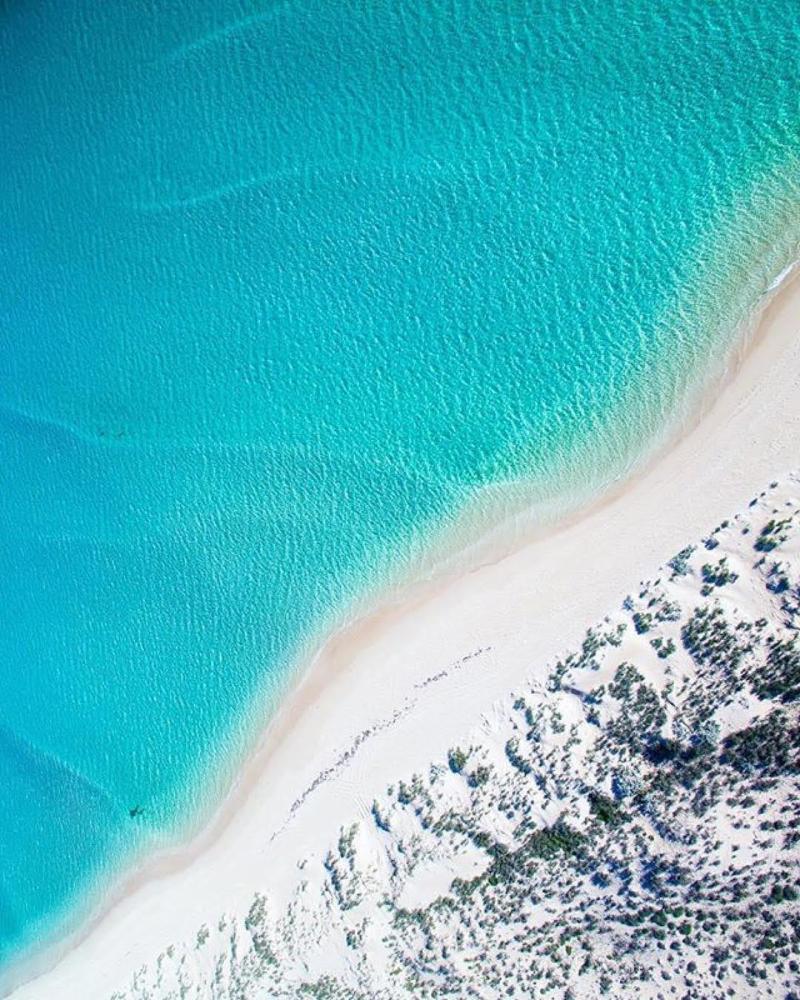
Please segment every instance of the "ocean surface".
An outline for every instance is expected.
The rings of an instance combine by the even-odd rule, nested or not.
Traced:
[[[800,233],[800,8],[795,0],[263,0],[0,0],[0,964],[56,933],[125,861],[180,834],[217,800],[307,644],[377,589],[414,573],[430,541],[453,526],[466,506],[510,501],[552,506],[592,494],[630,468],[680,415],[692,391],[721,368],[745,317],[797,250]]]

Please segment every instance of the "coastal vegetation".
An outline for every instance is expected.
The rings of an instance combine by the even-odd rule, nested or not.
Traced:
[[[399,773],[389,789],[339,831],[331,830],[330,849],[320,857],[304,858],[292,898],[278,901],[269,895],[269,872],[246,915],[231,913],[202,925],[192,943],[165,951],[110,1000],[224,1000],[284,997],[368,998],[625,997],[675,998],[792,997],[800,979],[800,518],[794,497],[767,494],[709,535],[714,545],[686,546],[614,613],[589,630],[577,650],[548,665],[531,664],[530,684],[508,695],[485,719],[423,773]]]

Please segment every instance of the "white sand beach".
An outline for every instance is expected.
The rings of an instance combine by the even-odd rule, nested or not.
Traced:
[[[782,284],[760,319],[748,347],[723,385],[714,388],[698,421],[645,470],[570,522],[494,561],[425,587],[353,624],[326,644],[268,726],[260,745],[211,824],[196,840],[144,865],[115,890],[113,901],[71,940],[13,971],[3,989],[17,1000],[108,998],[128,983],[134,970],[173,943],[194,940],[198,927],[222,912],[246,912],[256,888],[280,899],[295,883],[298,863],[323,850],[340,826],[357,813],[367,819],[374,798],[391,782],[441,756],[523,677],[579,641],[591,623],[619,606],[626,594],[683,546],[747,504],[756,491],[800,463],[800,278],[795,272]]]

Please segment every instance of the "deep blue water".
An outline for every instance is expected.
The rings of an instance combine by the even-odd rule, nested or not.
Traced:
[[[615,0],[543,3],[532,0],[149,0],[5,0],[0,10],[0,961],[49,934],[94,884],[135,850],[173,835],[215,797],[302,644],[377,584],[409,570],[429,539],[486,485],[502,484],[540,503],[600,488],[652,444],[699,378],[723,357],[739,324],[774,275],[796,254],[800,222],[800,11],[795,0]]]

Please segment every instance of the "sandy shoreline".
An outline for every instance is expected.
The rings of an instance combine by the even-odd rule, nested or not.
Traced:
[[[779,289],[761,317],[746,349],[726,378],[704,397],[696,420],[640,470],[590,506],[508,552],[509,536],[501,531],[471,551],[472,568],[413,586],[330,637],[285,697],[231,791],[204,830],[189,842],[150,858],[116,887],[103,907],[81,929],[46,952],[9,970],[1,988],[30,980],[11,994],[24,1000],[57,996],[105,997],[126,982],[135,967],[177,939],[192,938],[198,926],[222,910],[243,905],[256,888],[280,894],[298,860],[317,850],[355,806],[368,815],[371,800],[388,782],[439,755],[519,679],[580,636],[591,622],[614,607],[637,581],[694,536],[748,502],[753,492],[798,463],[800,442],[800,279],[796,272]],[[300,808],[291,808],[309,788]]]

